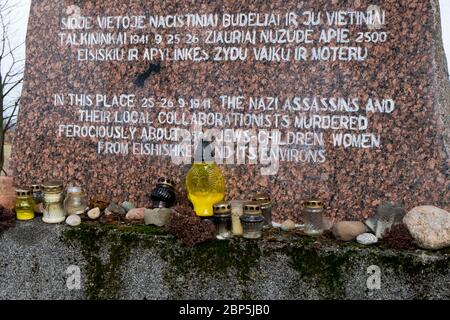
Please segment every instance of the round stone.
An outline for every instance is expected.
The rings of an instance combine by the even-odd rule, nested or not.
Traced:
[[[369,231],[365,224],[361,222],[357,221],[342,221],[334,224],[332,228],[332,232],[336,239],[342,241],[353,241],[359,235]]]
[[[422,206],[416,207],[409,211],[403,219],[403,221],[412,237],[420,248],[432,250],[436,250],[446,248],[450,246],[450,213],[442,209],[430,205],[426,206]]]
[[[281,226],[281,229],[284,231],[290,231],[294,229],[295,229],[295,222],[289,219],[285,221],[284,221]]]
[[[81,224],[81,219],[79,215],[71,215],[66,218],[66,224],[67,224],[73,227],[78,226]]]
[[[98,219],[101,215],[101,213],[100,208],[96,207],[97,208],[94,208],[90,210],[89,210],[87,214],[90,219],[94,220]]]
[[[369,233],[364,233],[359,235],[358,235],[356,239],[358,243],[365,245],[369,245],[377,243],[378,241],[377,237],[373,234]]]

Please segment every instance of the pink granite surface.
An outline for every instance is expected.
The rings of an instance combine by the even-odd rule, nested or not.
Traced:
[[[197,12],[235,12],[315,9],[366,8],[369,2],[381,5],[389,13],[388,29],[391,37],[384,45],[366,45],[371,48],[370,58],[363,62],[345,62],[265,63],[250,61],[244,63],[214,62],[193,63],[189,62],[162,62],[160,71],[152,74],[142,87],[136,85],[135,78],[149,68],[149,62],[75,62],[73,48],[61,46],[58,39],[59,20],[70,3],[66,1],[39,0],[32,3],[27,42],[27,67],[13,157],[16,185],[56,178],[83,186],[91,197],[99,195],[115,201],[131,200],[138,206],[150,205],[147,196],[160,176],[168,176],[175,181],[182,202],[186,202],[184,179],[189,166],[174,165],[168,157],[97,155],[95,139],[72,139],[58,136],[58,124],[78,122],[73,107],[54,107],[52,96],[58,92],[85,92],[111,94],[130,92],[139,96],[154,95],[158,97],[195,97],[206,95],[215,98],[220,94],[235,94],[240,91],[247,96],[271,96],[288,97],[297,95],[350,96],[366,99],[368,95],[395,98],[397,109],[392,115],[370,114],[370,132],[382,134],[382,146],[378,149],[353,149],[333,148],[327,140],[327,162],[317,165],[302,163],[282,163],[278,175],[262,178],[259,165],[221,166],[226,182],[228,199],[244,198],[254,191],[267,190],[273,195],[275,221],[290,218],[300,221],[301,202],[310,197],[322,198],[327,206],[327,215],[340,219],[362,219],[372,214],[377,205],[385,201],[397,201],[409,209],[417,205],[432,204],[450,211],[449,157],[444,139],[448,126],[448,97],[437,99],[449,83],[436,81],[436,76],[444,74],[444,65],[436,59],[436,50],[441,47],[435,0],[368,1],[253,1],[167,1],[78,1],[84,15],[119,15],[143,12],[157,14]]]

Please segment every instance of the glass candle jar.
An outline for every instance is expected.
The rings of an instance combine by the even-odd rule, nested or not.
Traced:
[[[64,201],[64,210],[67,215],[78,214],[76,215],[84,214],[88,209],[88,201],[86,196],[80,187],[69,187],[67,190],[67,194]]]
[[[266,193],[260,193],[258,194],[254,194],[252,197],[252,201],[259,202],[261,206],[262,215],[264,218],[264,227],[272,227],[272,202],[270,196]]]
[[[31,187],[32,196],[34,203],[34,208],[35,214],[43,214],[44,206],[44,196],[41,185],[39,184],[32,184]]]
[[[253,202],[247,202],[243,207],[243,214],[240,219],[243,227],[243,237],[249,239],[254,239],[261,238],[264,219],[262,215],[260,203],[252,201]]]
[[[60,223],[65,221],[65,214],[63,206],[63,186],[62,182],[56,181],[50,181],[43,184],[44,198],[44,207],[43,222],[52,224],[55,223]]]
[[[314,200],[309,200],[304,202],[302,212],[304,223],[304,233],[311,236],[315,236],[319,235],[323,233],[323,215],[324,207],[323,203],[319,200],[312,199]]]
[[[24,221],[30,220],[34,219],[35,215],[34,210],[34,203],[32,197],[31,190],[26,188],[17,188],[16,191],[16,196],[15,208],[16,216],[17,220]]]
[[[153,203],[153,208],[169,208],[173,206],[176,202],[176,196],[175,185],[173,181],[169,179],[165,178],[159,178],[155,189],[151,192],[150,197]]]
[[[216,225],[216,239],[223,240],[228,239],[232,237],[231,226],[231,204],[228,202],[220,202],[213,205],[214,217],[214,221]]]
[[[36,205],[40,204],[44,202],[44,195],[40,184],[33,184],[32,183],[31,188],[33,199]]]

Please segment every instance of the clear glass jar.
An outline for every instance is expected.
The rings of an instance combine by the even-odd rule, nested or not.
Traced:
[[[216,227],[216,238],[220,240],[225,240],[231,238],[233,234],[231,230],[232,227],[231,222],[231,204],[228,202],[220,202],[213,205],[214,216],[214,220]]]
[[[304,233],[311,236],[315,236],[319,235],[323,233],[323,215],[324,207],[323,203],[319,200],[312,199],[314,200],[309,200],[304,202],[303,206],[302,213],[304,224]]]
[[[240,219],[242,224],[243,230],[243,237],[249,239],[257,239],[262,237],[262,232],[264,221],[261,210],[260,202],[247,202],[243,207],[243,214]]]
[[[261,207],[262,216],[264,217],[264,227],[269,228],[267,227],[272,227],[272,202],[270,197],[269,194],[265,193],[258,193],[260,194],[255,194],[253,195],[251,200],[260,203]]]
[[[63,206],[63,186],[62,182],[56,181],[50,181],[43,184],[44,196],[44,207],[43,222],[51,224],[65,222],[65,212]]]
[[[40,184],[32,184],[31,187],[32,196],[34,204],[34,208],[35,214],[37,214],[42,215],[44,210],[44,194],[42,190],[42,188]]]
[[[34,207],[34,202],[31,194],[31,190],[26,188],[20,188],[16,190],[16,197],[15,208],[16,216],[17,220],[24,221],[31,220],[35,218]]]
[[[67,194],[64,201],[64,209],[67,215],[77,214],[78,215],[83,214],[89,209],[88,204],[88,200],[86,196],[80,187],[69,187],[67,190]]]
[[[32,186],[31,184],[31,189],[34,202],[36,205],[40,204],[44,202],[44,195],[40,184],[33,184]]]

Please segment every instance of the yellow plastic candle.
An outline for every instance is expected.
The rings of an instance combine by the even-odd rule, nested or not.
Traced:
[[[189,200],[191,201],[194,207],[194,210],[198,216],[205,217],[213,216],[213,206],[214,204],[223,200],[225,195],[224,179],[220,170],[220,169],[215,162],[195,162],[189,171],[186,178],[186,186]]]

